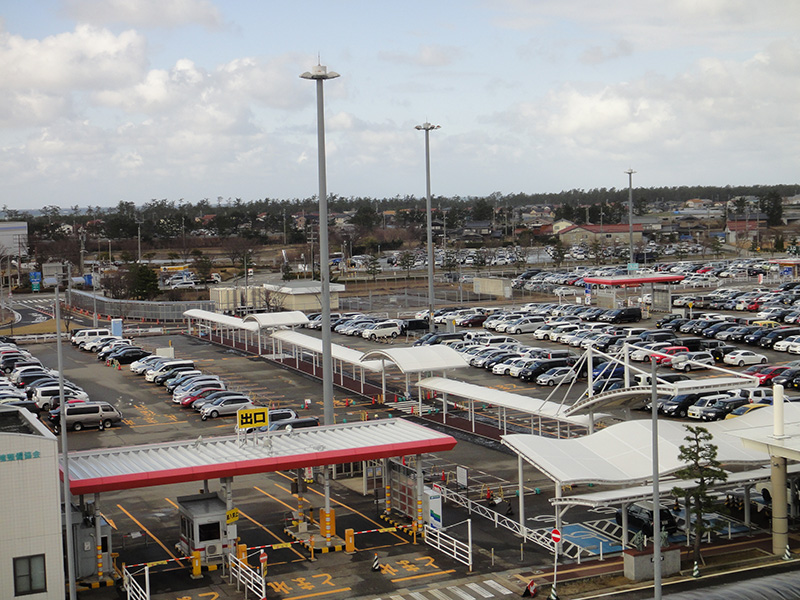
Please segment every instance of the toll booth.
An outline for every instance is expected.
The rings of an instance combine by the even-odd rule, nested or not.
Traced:
[[[227,551],[226,512],[226,502],[216,493],[211,492],[191,495],[177,498],[180,516],[180,540],[177,548],[187,556],[191,556],[196,551],[200,552],[201,561],[205,563],[221,560],[223,553]]]
[[[108,522],[99,514],[93,514],[88,504],[87,510],[83,511],[71,504],[71,521],[73,536],[73,548],[75,576],[77,580],[97,577],[101,575],[109,575],[113,570],[112,566],[111,528]],[[100,566],[98,562],[98,545],[97,541],[98,531],[100,539]],[[98,572],[98,565],[103,570]],[[62,505],[62,519],[63,515],[63,503]]]

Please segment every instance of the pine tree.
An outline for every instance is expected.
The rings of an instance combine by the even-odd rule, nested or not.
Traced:
[[[700,562],[700,544],[704,533],[715,530],[714,526],[705,524],[703,514],[713,509],[713,497],[709,495],[709,490],[715,482],[723,482],[727,480],[727,474],[717,459],[717,446],[711,443],[713,436],[704,427],[685,426],[689,434],[684,439],[689,444],[680,446],[679,459],[687,465],[675,472],[675,477],[694,484],[686,488],[674,487],[672,491],[673,495],[685,498],[687,502],[687,522],[692,514],[694,518],[693,528],[694,532],[693,548],[694,562]]]

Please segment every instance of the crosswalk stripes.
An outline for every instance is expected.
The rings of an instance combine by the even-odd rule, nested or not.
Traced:
[[[473,600],[501,598],[514,593],[503,585],[494,580],[486,580],[481,582],[473,582],[458,586],[451,586],[444,588],[431,589],[417,592],[410,592],[404,595],[393,595],[388,597],[389,600]],[[383,600],[379,598],[374,600]]]

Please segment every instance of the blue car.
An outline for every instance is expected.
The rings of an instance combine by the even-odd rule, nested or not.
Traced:
[[[593,379],[599,379],[624,378],[625,370],[624,365],[615,363],[608,362],[597,366],[592,370]]]

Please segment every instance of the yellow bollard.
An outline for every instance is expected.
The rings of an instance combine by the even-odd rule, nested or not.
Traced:
[[[314,540],[314,536],[312,535],[309,540],[310,548],[311,555],[310,558],[311,561],[315,561]]]
[[[237,544],[236,549],[236,557],[246,565],[248,565],[247,558],[247,544]]]
[[[355,552],[354,535],[354,530],[351,528],[345,530],[345,553],[351,554]]]
[[[192,566],[191,579],[198,579],[202,578],[201,565],[201,553],[198,549],[192,552],[191,562]]]

